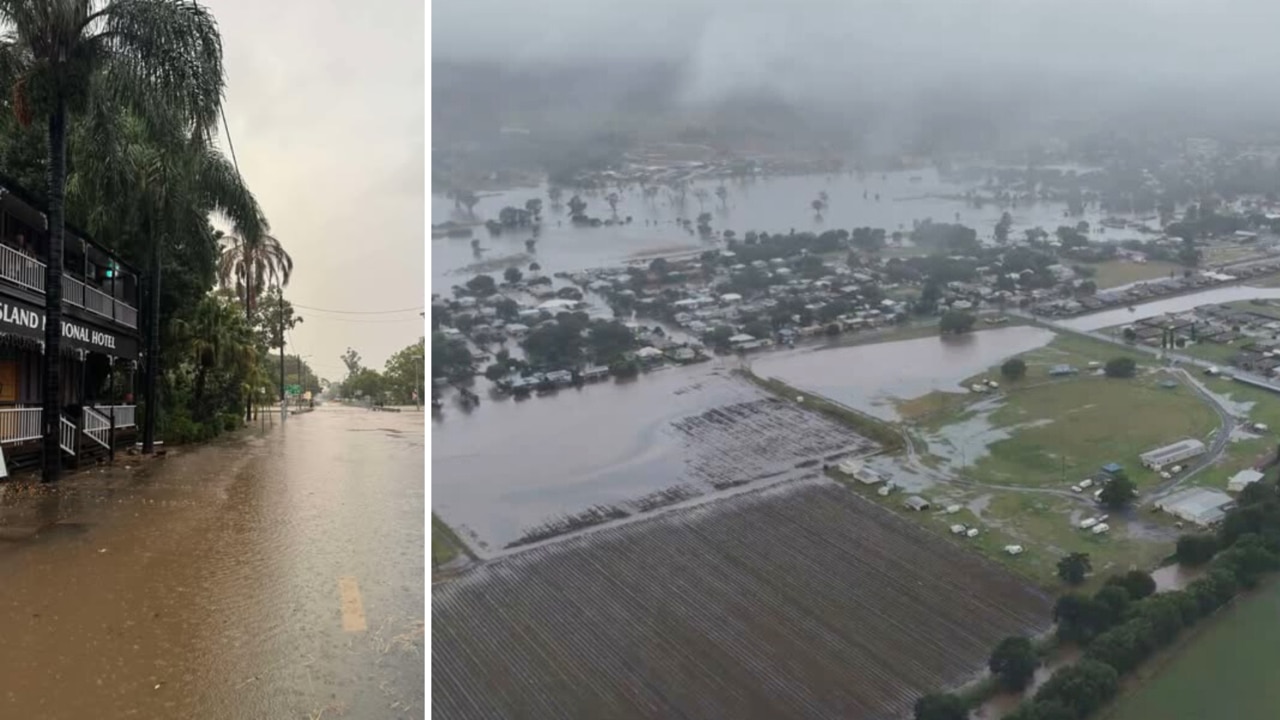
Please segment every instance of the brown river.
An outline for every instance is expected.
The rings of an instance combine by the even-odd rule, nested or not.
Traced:
[[[3,718],[409,718],[423,715],[424,650],[424,413],[376,413],[362,409],[327,406],[266,428],[255,428],[206,447],[174,449],[161,459],[118,456],[115,466],[69,475],[53,489],[6,481],[0,483],[0,709]]]

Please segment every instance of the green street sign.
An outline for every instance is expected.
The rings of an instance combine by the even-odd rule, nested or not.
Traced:
[[[297,395],[301,394],[301,389],[300,385],[286,385],[286,393],[291,396]]]

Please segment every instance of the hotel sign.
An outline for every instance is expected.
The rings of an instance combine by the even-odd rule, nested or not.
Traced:
[[[74,319],[64,316],[62,320],[62,335],[69,346],[89,351],[127,359],[136,359],[138,355],[138,346],[136,338],[84,324]],[[0,333],[9,333],[43,341],[45,329],[45,314],[43,309],[7,300],[0,300]]]

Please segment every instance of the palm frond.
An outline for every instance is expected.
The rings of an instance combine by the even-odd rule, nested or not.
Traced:
[[[101,38],[112,59],[117,91],[122,99],[160,99],[162,106],[172,109],[201,129],[215,126],[221,104],[225,79],[221,39],[216,20],[206,8],[188,0],[112,0],[100,10],[87,18],[83,27],[86,35]]]

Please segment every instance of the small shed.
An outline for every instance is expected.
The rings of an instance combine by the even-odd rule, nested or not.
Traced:
[[[911,510],[922,512],[928,510],[930,506],[929,502],[920,496],[910,496],[904,500],[904,506]]]
[[[1263,479],[1265,473],[1252,469],[1245,469],[1237,473],[1229,479],[1227,490],[1231,492],[1241,492],[1248,486]]]
[[[1108,475],[1115,476],[1123,471],[1122,466],[1117,463],[1113,462],[1102,466],[1102,471]]]

